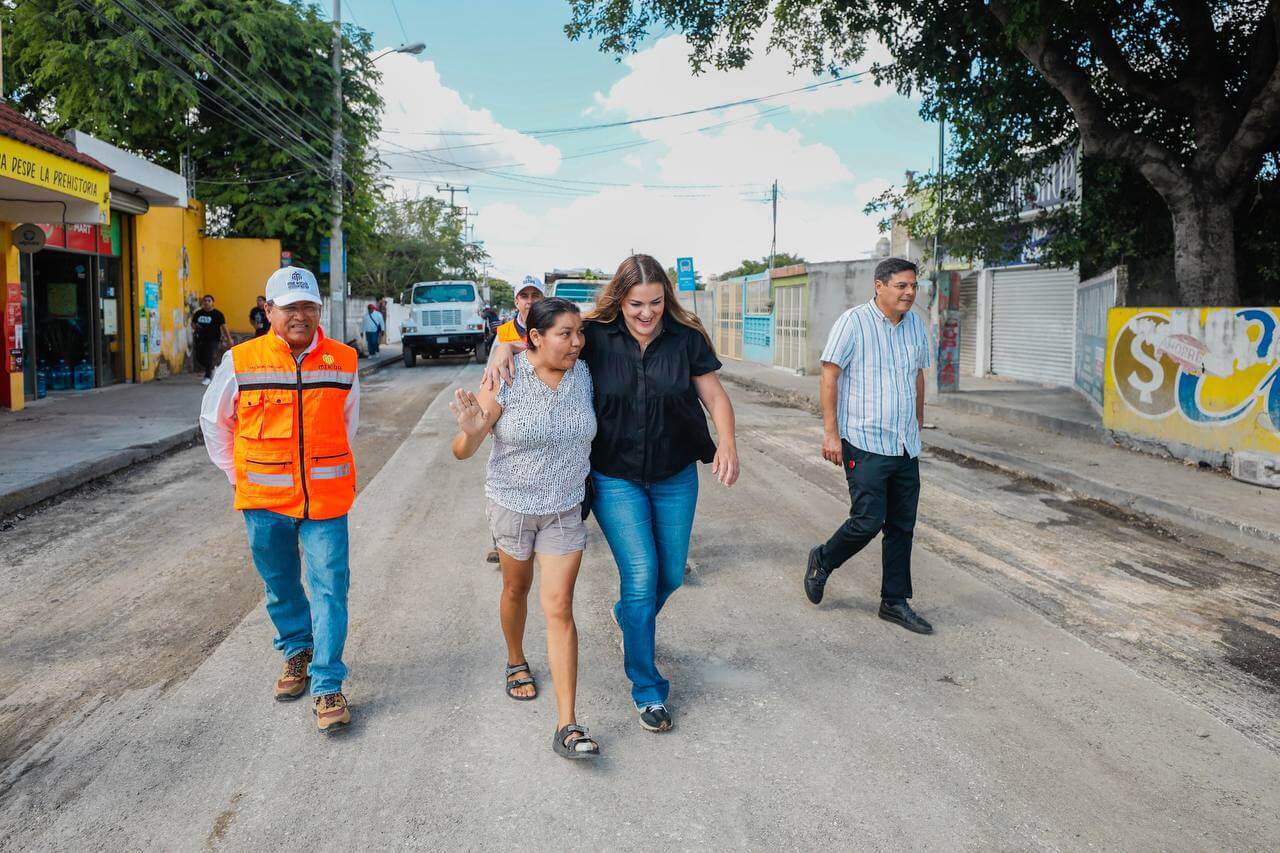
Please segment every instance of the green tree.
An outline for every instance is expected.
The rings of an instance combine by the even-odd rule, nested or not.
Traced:
[[[353,293],[364,296],[397,294],[414,282],[456,278],[477,279],[476,268],[487,256],[476,244],[465,241],[462,221],[443,200],[431,197],[387,200],[380,205],[372,235],[364,251],[351,259],[350,281]]]
[[[769,255],[759,260],[745,259],[735,268],[719,275],[718,279],[725,279],[759,273],[769,269]],[[806,261],[803,257],[779,251],[774,257],[774,267],[778,268],[795,264],[801,264]]]
[[[490,292],[490,302],[496,309],[509,309],[514,308],[514,292],[510,283],[505,280],[491,277],[488,281]]]
[[[977,223],[986,236],[975,242],[992,251],[1027,238],[1027,228],[1010,235],[1008,215],[1011,189],[1056,161],[1078,138],[1084,157],[1122,164],[1154,190],[1171,221],[1178,294],[1184,304],[1223,305],[1239,301],[1237,236],[1256,199],[1275,178],[1280,130],[1280,8],[1274,0],[1172,0],[1150,3],[1096,2],[1089,0],[754,0],[715,4],[692,0],[569,0],[572,10],[569,37],[598,36],[605,51],[632,51],[651,28],[664,27],[683,32],[690,42],[693,66],[741,67],[751,57],[757,35],[768,22],[771,47],[788,51],[796,63],[820,71],[851,67],[863,59],[869,39],[881,39],[894,62],[872,66],[871,77],[902,92],[922,94],[922,116],[935,120],[945,115],[951,129],[949,190],[943,232],[950,240],[955,223]]]
[[[75,127],[177,171],[184,155],[195,173],[195,196],[207,205],[209,233],[225,236],[279,237],[300,264],[314,269],[321,238],[328,235],[331,212],[330,135],[334,109],[330,57],[333,30],[313,4],[293,0],[26,0],[1,8],[9,102],[58,133]],[[357,258],[371,237],[378,190],[378,162],[372,144],[379,118],[378,74],[369,61],[370,35],[346,26],[343,45],[344,219],[350,255]]]

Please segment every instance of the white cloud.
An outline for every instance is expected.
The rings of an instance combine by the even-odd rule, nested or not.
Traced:
[[[461,167],[490,167],[515,168],[506,164],[520,164],[519,171],[535,175],[553,174],[560,167],[560,153],[557,148],[502,125],[488,109],[471,107],[458,92],[444,84],[433,62],[399,54],[391,54],[378,61],[383,75],[380,91],[385,103],[379,147],[390,169],[463,182],[472,174]],[[460,133],[444,136],[425,132],[444,129]],[[409,182],[397,181],[400,186],[410,186]]]
[[[666,265],[674,265],[675,256],[693,255],[699,271],[708,276],[733,268],[742,258],[767,256],[771,237],[770,206],[732,191],[717,191],[709,197],[679,198],[633,186],[608,189],[555,207],[534,217],[512,203],[489,203],[477,217],[477,231],[486,237],[486,248],[494,258],[500,275],[506,278],[556,267],[587,265],[610,272],[632,251],[651,253]],[[800,254],[813,261],[864,257],[878,238],[875,222],[861,214],[861,204],[798,199],[782,201],[779,208],[778,249]]]

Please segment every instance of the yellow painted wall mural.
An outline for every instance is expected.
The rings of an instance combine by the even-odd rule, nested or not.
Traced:
[[[1109,314],[1104,409],[1104,423],[1109,429],[1164,442],[1175,442],[1210,451],[1227,452],[1246,449],[1280,454],[1280,308],[1115,308]]]

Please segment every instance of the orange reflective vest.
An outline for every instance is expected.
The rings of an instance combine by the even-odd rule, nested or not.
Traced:
[[[499,343],[522,342],[527,341],[527,333],[523,337],[517,328],[515,317],[499,326],[496,333],[497,339]]]
[[[296,518],[329,519],[346,515],[355,498],[356,471],[345,427],[344,406],[358,370],[358,355],[352,347],[330,340],[317,328],[317,345],[298,363],[285,342],[272,332],[240,344],[230,349],[238,390],[234,460],[236,475],[235,509],[265,509]]]

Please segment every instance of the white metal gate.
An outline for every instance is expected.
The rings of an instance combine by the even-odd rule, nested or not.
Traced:
[[[775,338],[774,365],[798,371],[804,370],[807,350],[808,320],[808,285],[779,286],[775,288]]]
[[[1067,386],[1072,386],[1074,379],[1074,332],[1075,298],[1078,275],[1074,269],[1033,269],[996,271],[993,276],[992,307],[991,373],[1028,382]]]
[[[969,278],[962,280],[960,288],[961,310],[959,361],[961,378],[975,376],[976,351],[979,332],[977,303],[978,299],[978,274],[972,274]]]
[[[714,284],[716,317],[715,341],[717,353],[721,356],[742,359],[743,284],[739,282],[718,282]]]

